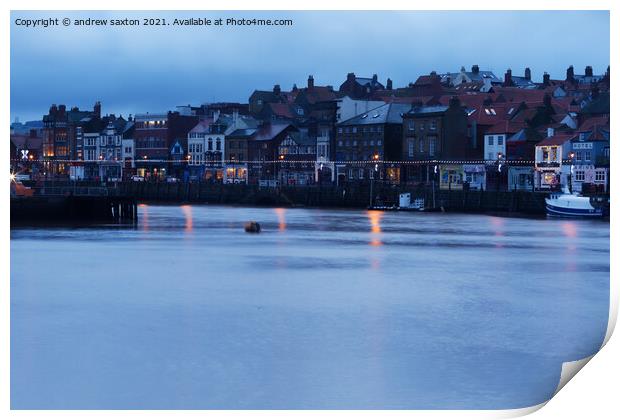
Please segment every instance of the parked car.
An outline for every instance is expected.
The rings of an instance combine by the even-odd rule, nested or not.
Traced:
[[[166,180],[166,182],[171,183],[176,183],[180,181],[178,178],[172,177],[167,177]]]
[[[135,175],[131,177],[131,181],[141,182],[144,181],[144,177]]]

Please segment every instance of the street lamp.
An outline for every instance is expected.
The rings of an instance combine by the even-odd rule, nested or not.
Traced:
[[[371,181],[370,186],[370,190],[369,207],[371,207],[372,209],[373,203],[373,190],[375,179],[378,174],[379,169],[378,164],[379,157],[380,157],[378,153],[375,153],[372,157],[373,161],[375,162],[374,169],[374,174]]]
[[[568,156],[570,161],[569,183],[569,193],[573,194],[572,193],[572,184],[573,166],[573,162],[575,155],[574,151],[571,151]]]

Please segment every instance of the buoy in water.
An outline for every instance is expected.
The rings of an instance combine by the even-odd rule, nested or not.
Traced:
[[[245,231],[249,233],[259,233],[261,230],[260,224],[258,222],[254,221],[249,221],[251,222],[247,222],[244,227]]]

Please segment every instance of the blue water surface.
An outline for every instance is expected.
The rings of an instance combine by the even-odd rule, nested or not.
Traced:
[[[550,399],[558,383],[562,362],[579,359],[597,352],[606,331],[609,303],[609,223],[597,221],[509,218],[481,215],[376,212],[370,211],[141,205],[136,228],[23,228],[11,230],[11,408],[18,409],[503,409],[530,406]],[[244,221],[259,220],[264,231],[257,235],[243,232]]]

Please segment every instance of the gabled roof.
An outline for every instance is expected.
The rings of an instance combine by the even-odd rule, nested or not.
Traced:
[[[295,128],[291,124],[285,123],[268,123],[259,127],[256,131],[252,138],[253,140],[260,141],[268,141],[273,139],[286,130],[292,127]]]
[[[338,124],[339,125],[360,125],[383,124],[402,124],[402,115],[412,109],[410,104],[389,103],[368,111],[367,113],[360,114]]]
[[[300,132],[292,132],[288,134],[296,143],[300,145],[311,146],[316,144],[316,139],[310,138],[307,134]]]
[[[560,146],[576,137],[574,133],[569,134],[556,134],[550,137],[546,138],[537,144],[537,146]]]
[[[252,136],[258,131],[257,128],[249,128],[245,129],[237,129],[225,137],[227,138],[248,138]]]
[[[191,133],[199,133],[203,134],[209,132],[209,125],[213,122],[213,118],[205,118],[207,119],[202,119],[188,132]]]

